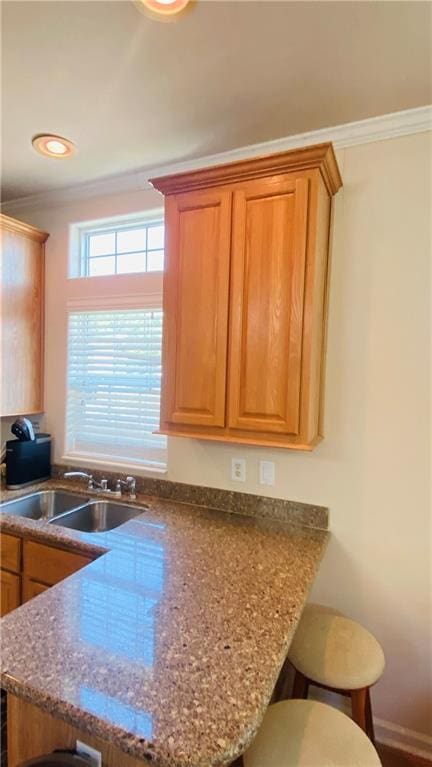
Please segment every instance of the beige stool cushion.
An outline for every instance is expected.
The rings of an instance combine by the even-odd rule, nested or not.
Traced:
[[[308,602],[305,606],[302,613],[302,618],[307,615],[313,613],[318,613],[316,612],[338,615],[344,615],[339,610],[331,606],[324,605],[317,603]]]
[[[384,653],[379,643],[363,626],[331,610],[318,605],[310,605],[305,608],[287,656],[295,668],[311,680],[336,689],[352,690],[372,686],[383,673],[385,665]]]
[[[308,700],[290,700],[280,702],[269,707],[257,736],[243,757],[244,767],[380,767],[381,763],[375,749],[366,734],[348,717],[336,709],[324,704]]]

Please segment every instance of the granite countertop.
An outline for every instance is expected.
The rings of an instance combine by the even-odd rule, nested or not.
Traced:
[[[137,503],[148,503],[149,510],[108,533],[80,533],[59,526],[1,514],[1,530],[100,556],[94,562],[2,618],[2,687],[128,753],[162,767],[206,767],[229,764],[248,746],[260,724],[329,537],[326,531],[272,520],[245,516],[138,495]],[[52,481],[37,488],[61,487],[76,490],[78,486]],[[24,493],[2,492],[2,501]]]

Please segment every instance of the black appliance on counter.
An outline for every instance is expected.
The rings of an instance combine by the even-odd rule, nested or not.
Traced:
[[[10,440],[6,442],[6,485],[8,489],[16,489],[32,483],[49,479],[51,475],[51,434],[40,434],[34,435],[34,439],[22,439]]]
[[[22,417],[18,417],[11,427],[11,431],[18,439],[23,441],[30,440],[35,440],[35,435],[34,428],[32,422],[28,418]]]

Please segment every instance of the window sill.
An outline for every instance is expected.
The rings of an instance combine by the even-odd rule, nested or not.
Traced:
[[[139,463],[139,464],[111,461],[106,458],[91,457],[85,454],[64,454],[60,460],[61,463],[69,466],[73,466],[89,468],[93,468],[99,470],[106,470],[107,472],[118,471],[124,474],[133,473],[139,475],[146,476],[150,474],[159,476],[167,474],[167,467],[156,467],[152,464]]]

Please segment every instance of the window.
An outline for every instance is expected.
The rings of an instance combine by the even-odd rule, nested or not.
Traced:
[[[67,456],[81,459],[105,461],[110,464],[164,469],[166,465],[166,437],[152,433],[159,427],[161,372],[162,311],[158,308],[143,308],[88,311],[70,311],[69,318],[66,447]]]
[[[161,219],[152,221],[139,220],[101,226],[89,227],[80,227],[81,276],[86,277],[163,271],[164,265],[164,223]]]

